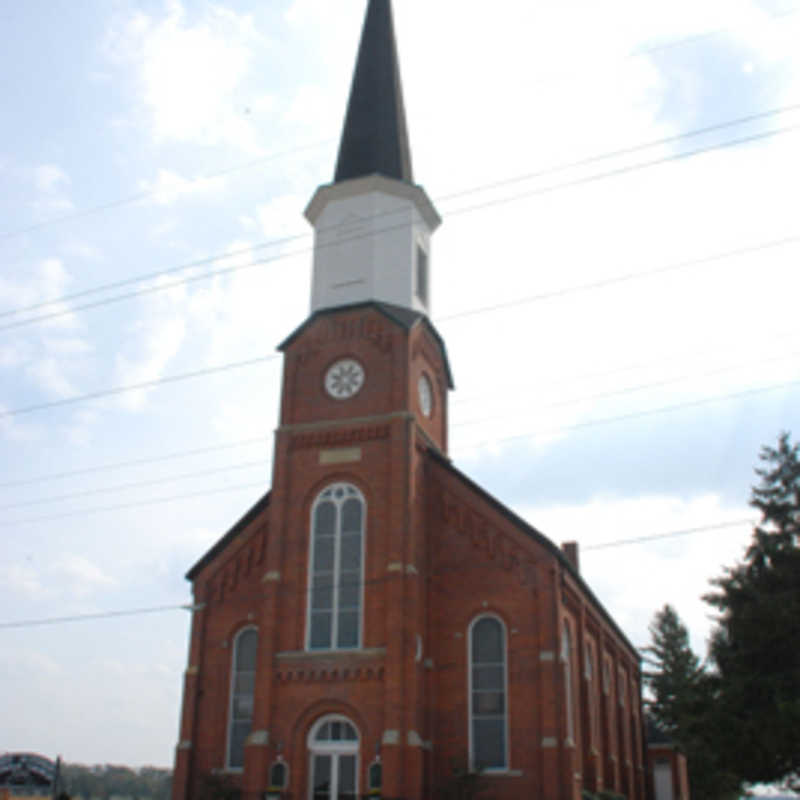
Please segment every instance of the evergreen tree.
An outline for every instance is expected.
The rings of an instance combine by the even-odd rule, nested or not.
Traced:
[[[648,716],[659,732],[663,734],[686,755],[688,767],[690,790],[693,800],[726,800],[739,797],[741,781],[726,768],[717,746],[714,685],[704,671],[698,658],[691,649],[687,630],[674,608],[666,604],[655,616],[650,626],[651,645],[644,650],[647,667],[643,673],[651,698],[648,703]]]
[[[743,561],[712,582],[718,589],[704,598],[721,613],[711,641],[711,657],[717,671],[718,698],[717,707],[722,746],[732,768],[747,782],[797,781],[800,766],[800,560],[800,444],[791,444],[788,432],[781,435],[776,448],[764,447],[761,454],[760,483],[753,488],[751,503],[763,516]]]

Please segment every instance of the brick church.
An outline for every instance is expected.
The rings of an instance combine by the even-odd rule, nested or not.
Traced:
[[[174,800],[206,798],[215,780],[237,787],[243,799],[350,800],[363,796],[425,800],[442,797],[472,771],[494,799],[580,800],[581,790],[617,792],[632,800],[646,796],[639,654],[579,575],[577,545],[559,547],[456,469],[448,457],[448,398],[454,383],[444,341],[430,320],[431,238],[441,219],[424,189],[413,180],[390,0],[369,0],[333,183],[318,188],[305,212],[315,234],[310,316],[278,346],[284,355],[280,419],[275,435],[272,487],[188,572],[195,600],[173,791]]]

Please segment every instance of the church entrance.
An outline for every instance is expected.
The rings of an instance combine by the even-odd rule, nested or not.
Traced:
[[[355,726],[344,717],[336,716],[327,716],[318,721],[311,730],[308,741],[311,777],[309,795],[310,800],[357,800],[359,736]]]

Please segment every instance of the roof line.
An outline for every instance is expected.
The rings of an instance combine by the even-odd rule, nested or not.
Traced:
[[[492,505],[494,509],[549,551],[567,571],[594,603],[606,621],[640,662],[641,658],[638,650],[630,641],[580,574],[558,546],[546,536],[454,466],[451,460],[433,448],[429,448],[428,452],[432,457],[472,490]]]
[[[268,490],[203,556],[192,566],[185,576],[186,580],[193,581],[202,569],[216,557],[268,504],[271,496],[271,490]]]

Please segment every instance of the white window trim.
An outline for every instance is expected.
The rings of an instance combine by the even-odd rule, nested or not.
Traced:
[[[496,614],[490,613],[482,613],[474,618],[470,623],[466,637],[467,651],[468,693],[468,726],[469,768],[472,772],[475,768],[473,733],[473,701],[472,674],[473,670],[472,657],[472,635],[475,625],[483,619],[492,619],[498,621],[503,633],[504,675],[504,754],[505,766],[501,768],[487,768],[482,770],[482,774],[493,775],[502,775],[511,771],[510,762],[509,718],[510,712],[508,670],[509,653],[508,642],[508,632],[504,620]]]
[[[254,625],[246,625],[236,632],[234,637],[231,655],[229,682],[229,694],[226,735],[225,768],[225,772],[234,773],[241,773],[245,767],[230,766],[231,744],[233,725],[233,714],[234,692],[236,669],[236,662],[237,646],[239,638],[246,632],[252,630],[258,635],[258,628]],[[257,638],[256,655],[258,652],[258,640]],[[257,668],[253,673],[257,676]],[[255,686],[254,688],[254,702],[255,700]]]
[[[363,649],[363,637],[365,594],[366,549],[368,506],[363,493],[356,484],[338,481],[322,487],[311,505],[309,521],[309,548],[307,562],[306,624],[305,651],[312,653],[337,652],[353,652]],[[354,489],[362,505],[361,556],[360,593],[358,629],[358,644],[354,647],[341,648],[336,646],[338,630],[339,576],[341,525],[340,507],[337,511],[337,527],[334,566],[334,604],[332,612],[331,646],[327,648],[311,648],[311,626],[313,587],[314,535],[314,513],[325,492],[338,486]]]
[[[283,766],[285,770],[285,782],[282,788],[280,787],[281,791],[287,790],[290,784],[290,768],[288,762],[280,755],[279,757],[272,761],[269,767],[269,771],[268,775],[269,781],[269,789],[273,788],[272,779],[271,781],[273,768],[279,764]]]
[[[308,780],[308,796],[309,800],[313,799],[313,755],[355,755],[355,774],[356,778],[355,795],[359,795],[361,733],[353,721],[344,715],[334,714],[328,714],[318,719],[310,729],[307,738]],[[356,741],[316,742],[317,731],[327,722],[343,722],[349,724],[356,731]]]

